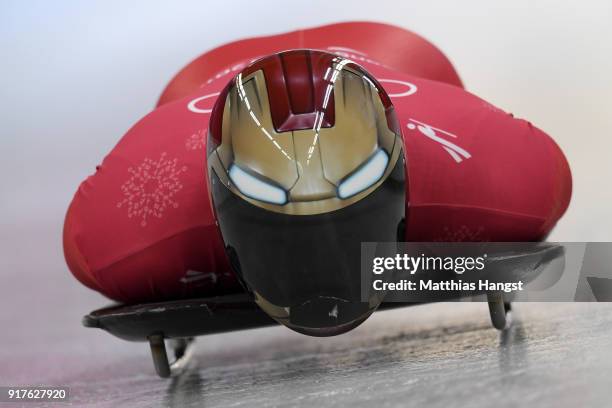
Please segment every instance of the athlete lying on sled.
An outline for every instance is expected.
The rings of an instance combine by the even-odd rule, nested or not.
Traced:
[[[64,229],[65,256],[71,272],[85,285],[123,303],[154,302],[248,292],[265,313],[291,328],[307,334],[326,335],[342,333],[363,322],[382,301],[374,295],[369,302],[360,302],[360,243],[370,241],[543,241],[567,208],[571,193],[571,173],[563,153],[550,137],[527,121],[518,119],[463,89],[456,71],[442,53],[423,39],[402,29],[375,23],[342,23],[270,37],[243,40],[213,49],[186,66],[166,87],[156,109],[134,125],[79,188],[69,208]]]

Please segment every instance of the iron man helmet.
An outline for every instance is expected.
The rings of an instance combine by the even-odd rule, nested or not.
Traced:
[[[400,131],[391,101],[379,83],[360,66],[349,60],[332,54],[311,50],[292,50],[265,57],[253,63],[237,75],[221,93],[212,111],[208,136],[208,173],[213,206],[232,267],[259,306],[274,319],[292,329],[305,334],[323,336],[339,334],[354,328],[366,319],[380,304],[382,295],[361,289],[360,255],[361,241],[396,241],[405,212],[405,168]]]

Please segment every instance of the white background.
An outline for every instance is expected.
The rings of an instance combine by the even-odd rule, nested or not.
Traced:
[[[372,20],[392,23],[417,32],[441,48],[453,62],[468,89],[504,109],[529,120],[553,136],[566,153],[573,172],[574,189],[570,208],[551,236],[552,241],[612,240],[611,188],[612,117],[610,113],[612,94],[612,7],[610,1],[586,1],[576,2],[515,0],[511,1],[325,1],[246,2],[158,1],[39,2],[5,1],[0,4],[0,153],[0,246],[2,270],[26,268],[37,253],[49,253],[44,263],[68,274],[62,258],[61,233],[64,213],[80,181],[89,174],[133,123],[151,110],[166,83],[186,63],[212,47],[244,37],[279,33],[300,28],[347,20]],[[32,247],[32,235],[45,233],[44,247]]]
[[[553,136],[567,155],[573,172],[574,190],[570,208],[550,238],[558,240],[612,240],[611,188],[612,86],[612,4],[608,1],[394,1],[327,1],[242,2],[210,1],[157,2],[153,1],[42,2],[4,1],[0,6],[0,108],[1,122],[0,226],[17,225],[26,222],[52,223],[57,229],[57,241],[48,244],[58,246],[63,213],[80,181],[89,174],[131,125],[152,108],[165,84],[182,66],[209,48],[244,37],[269,34],[344,20],[372,20],[392,23],[417,32],[441,48],[453,62],[469,90],[500,107],[528,119]]]
[[[244,406],[263,405],[260,396],[284,398],[286,392],[320,397],[336,387],[359,399],[374,395],[367,385],[375,376],[387,391],[396,389],[386,383],[394,377],[397,386],[422,406],[439,397],[440,406],[456,405],[459,397],[479,398],[483,406],[497,400],[515,405],[552,405],[601,406],[603,402],[586,404],[594,380],[606,381],[609,371],[609,305],[518,306],[524,314],[523,334],[515,347],[498,346],[497,334],[489,328],[484,304],[440,304],[378,314],[349,335],[334,339],[308,338],[281,328],[206,337],[199,355],[206,396],[201,396],[198,383],[184,395],[154,378],[146,345],[125,342],[97,330],[80,328],[80,316],[109,302],[96,293],[84,288],[70,274],[63,260],[61,234],[65,211],[79,183],[89,174],[132,124],[152,109],[165,84],[185,64],[209,48],[243,37],[272,34],[339,21],[368,20],[387,22],[410,29],[432,41],[451,59],[469,90],[517,116],[527,118],[552,136],[566,153],[573,171],[574,191],[570,208],[551,236],[552,241],[612,240],[611,188],[612,118],[612,1],[461,0],[433,1],[288,1],[278,3],[215,1],[5,1],[0,2],[0,374],[0,384],[43,384],[56,381],[73,386],[79,407],[88,399],[103,406],[153,406],[179,398],[177,406],[200,405],[204,397],[227,407],[229,398],[246,401]],[[398,351],[400,365],[369,362],[364,370],[343,370],[361,349],[363,341],[374,334],[397,340],[380,343],[378,337],[362,354],[380,355],[381,348]],[[607,382],[598,388],[600,401],[607,401],[609,387]],[[310,349],[315,360],[314,367],[300,360]],[[318,359],[330,360],[322,371]],[[290,366],[298,360],[299,370]]]

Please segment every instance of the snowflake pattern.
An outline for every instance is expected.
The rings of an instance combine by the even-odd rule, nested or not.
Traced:
[[[131,177],[120,186],[124,197],[117,205],[118,208],[127,207],[128,218],[140,218],[140,226],[146,226],[150,217],[161,218],[164,212],[169,208],[177,208],[179,204],[174,197],[184,186],[178,177],[187,170],[187,166],[179,167],[177,158],[169,159],[164,151],[158,161],[147,158],[138,166],[128,168]]]
[[[185,142],[185,146],[187,150],[200,150],[204,149],[205,145],[205,141],[206,133],[204,129],[201,129],[187,138]]]

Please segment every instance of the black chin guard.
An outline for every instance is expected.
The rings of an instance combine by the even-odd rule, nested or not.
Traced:
[[[336,211],[314,215],[288,215],[269,211],[251,204],[231,191],[221,183],[215,172],[211,172],[211,191],[218,221],[232,266],[260,307],[276,320],[294,330],[308,335],[327,336],[343,333],[359,325],[376,309],[382,300],[379,294],[372,293],[368,302],[361,302],[360,250],[362,242],[397,241],[398,230],[403,230],[402,223],[405,216],[405,179],[404,158],[400,157],[391,173],[379,187],[360,201]]]

